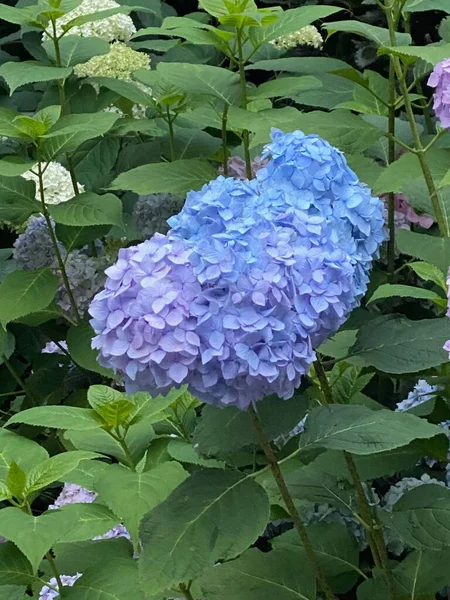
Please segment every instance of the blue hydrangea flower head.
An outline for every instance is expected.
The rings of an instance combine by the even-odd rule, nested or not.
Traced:
[[[413,389],[408,395],[407,398],[397,404],[396,411],[403,412],[430,400],[435,397],[440,388],[437,386],[429,384],[426,380],[420,379],[416,384]]]
[[[272,159],[254,181],[242,181],[220,176],[196,192],[189,192],[184,208],[168,221],[172,229],[165,235],[157,234],[139,246],[120,250],[118,262],[106,272],[108,277],[104,290],[97,295],[89,310],[96,335],[93,344],[100,352],[99,362],[123,374],[128,391],[144,390],[164,392],[175,386],[187,384],[193,394],[206,402],[247,408],[249,404],[273,393],[283,398],[291,397],[315,357],[313,349],[339,327],[365,292],[372,259],[384,237],[381,201],[371,196],[367,187],[359,183],[341,153],[316,136],[305,136],[300,132],[285,135],[275,130],[270,151]]]

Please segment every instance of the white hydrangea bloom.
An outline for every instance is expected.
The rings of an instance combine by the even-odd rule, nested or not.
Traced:
[[[50,162],[43,175],[44,196],[46,204],[56,205],[67,201],[74,197],[75,193],[69,171],[60,164],[56,162]],[[36,192],[35,194],[36,200],[40,202],[39,179],[36,174],[37,168],[37,163],[33,169],[22,174],[25,179],[36,182]],[[78,188],[80,193],[84,192],[84,186],[78,183]]]
[[[133,72],[139,68],[150,68],[150,57],[146,54],[132,49],[122,42],[115,42],[111,44],[109,53],[104,55],[92,57],[89,61],[75,66],[74,71],[78,77],[109,77],[121,80],[131,81]]]
[[[323,39],[320,33],[315,26],[308,25],[293,33],[281,36],[270,42],[273,45],[278,48],[288,50],[300,46],[310,46],[320,50],[323,44]]]
[[[53,588],[59,589],[58,583],[55,578],[52,578],[48,584],[53,587],[44,586],[41,590],[39,596],[39,600],[52,600],[59,597],[59,593]],[[77,573],[75,576],[60,575],[61,581],[64,587],[67,586],[72,587],[74,584],[82,575],[81,573]]]
[[[85,23],[70,29],[70,35],[78,35],[84,37],[90,37],[94,36],[99,37],[109,42],[116,40],[121,40],[128,41],[135,32],[136,34],[136,29],[130,16],[125,14],[119,13],[100,20]],[[110,9],[120,8],[120,4],[112,0],[83,0],[80,6],[56,20],[56,34],[60,36],[63,32],[63,26],[77,17],[83,16]]]

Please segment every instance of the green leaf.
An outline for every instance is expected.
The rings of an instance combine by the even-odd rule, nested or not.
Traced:
[[[44,448],[35,442],[27,438],[22,437],[3,428],[0,431],[0,480],[5,482],[11,463],[16,462],[24,471],[28,471],[36,465],[48,458],[48,453]]]
[[[73,155],[73,161],[75,165],[77,180],[84,185],[87,191],[98,191],[111,181],[112,175],[112,170],[116,162],[121,143],[119,139],[115,137],[108,136],[89,141],[82,145]]]
[[[430,64],[433,65],[446,59],[450,53],[450,43],[446,43],[441,45],[415,46],[401,46],[380,48],[379,54],[386,54],[398,56],[402,58],[408,58],[410,63],[412,59],[421,59]]]
[[[399,374],[404,373],[413,373],[429,368],[438,366],[447,361],[446,353],[442,348],[448,338],[448,323],[445,318],[427,319],[412,321],[400,315],[390,315],[369,322],[361,327],[357,334],[356,342],[350,350],[350,355],[362,358],[364,363],[387,373]]]
[[[28,409],[16,414],[7,421],[5,427],[17,423],[24,423],[30,425],[49,428],[60,429],[69,429],[77,431],[83,431],[96,429],[102,427],[102,422],[94,410],[69,406],[41,406]]]
[[[103,566],[109,564],[111,560],[118,558],[132,558],[132,546],[127,538],[115,538],[117,539],[97,540],[93,540],[78,542],[61,542],[54,545],[53,548],[55,555],[55,563],[60,573],[77,572],[82,572],[84,573],[95,565]],[[83,505],[85,506],[94,506],[95,505]],[[73,529],[73,534],[77,531]]]
[[[5,585],[0,588],[1,596],[2,600],[23,600],[26,596],[26,586]]]
[[[43,82],[60,79],[59,80],[66,79],[72,72],[72,68],[65,67],[61,68],[57,67],[43,65],[35,61],[29,61],[15,62],[6,62],[0,66],[0,75],[4,78],[10,89],[11,96],[17,88],[30,83]]]
[[[0,510],[0,535],[13,542],[29,560],[34,573],[35,572],[45,554],[52,546],[55,542],[60,540],[72,529],[76,526],[76,522],[74,518],[60,511],[53,510],[37,517],[26,514],[21,509],[13,507],[10,507]]]
[[[35,199],[35,185],[33,181],[29,181],[21,177],[12,177],[0,176],[0,220],[16,224],[21,225],[33,214],[41,211],[41,206]]]
[[[249,95],[250,99],[270,98],[279,97],[291,97],[304,90],[317,89],[321,88],[322,84],[318,78],[310,76],[305,76],[301,77],[284,77],[277,79],[270,80],[260,85],[255,91],[251,91]]]
[[[395,505],[389,520],[386,518],[388,524],[393,527],[402,538],[412,547],[433,550],[440,550],[450,545],[450,489],[433,484],[429,484],[407,491]]]
[[[360,572],[358,565],[359,561],[359,551],[358,544],[355,538],[347,528],[337,523],[317,523],[308,527],[308,534],[317,557],[333,590],[339,593],[345,592],[356,582],[357,576]],[[274,540],[275,551],[281,548],[303,558],[302,562],[307,560],[297,532],[289,531]],[[342,574],[354,575],[348,579],[341,578]]]
[[[440,269],[443,273],[447,273],[450,266],[450,238],[442,238],[425,234],[421,234],[406,230],[399,230],[397,233],[397,244],[400,252],[421,260],[428,262]]]
[[[437,569],[435,565],[442,564],[446,564],[450,559],[450,548],[444,548],[439,551],[425,551],[419,550],[411,553],[399,564],[393,569],[393,573],[399,594],[409,600],[434,600],[435,594],[441,590],[448,584],[448,576],[445,572],[445,570]]]
[[[135,408],[135,404],[130,400],[125,397],[122,393],[106,386],[100,385],[95,385],[89,387],[88,394],[88,401],[91,407],[102,417],[109,427],[116,429],[127,421],[128,418]]]
[[[373,411],[363,406],[353,405],[330,405],[314,408],[309,415],[304,434],[300,437],[300,447],[304,449],[312,446],[340,450],[344,450],[357,455],[368,455],[404,446],[417,439],[429,439],[442,433],[438,426],[432,425],[413,415],[385,410]]]
[[[439,28],[439,34],[442,39],[446,42],[450,42],[450,17],[447,17],[441,21]]]
[[[35,161],[23,162],[19,157],[13,156],[8,156],[1,160],[0,161],[0,176],[7,177],[16,177],[29,170],[36,164]]]
[[[284,11],[275,23],[264,28],[258,27],[252,27],[249,31],[249,37],[255,49],[268,42],[282,36],[293,33],[317,20],[325,18],[341,10],[340,8],[325,6],[305,6]]]
[[[156,193],[170,193],[181,196],[192,190],[200,189],[206,183],[217,177],[217,172],[207,161],[194,159],[180,160],[168,163],[159,163],[144,165],[120,174],[109,187],[111,189],[130,190],[141,195]]]
[[[324,28],[328,31],[330,35],[336,32],[346,32],[360,35],[370,40],[381,47],[390,45],[390,35],[388,29],[374,26],[360,21],[353,20],[351,21],[338,21],[324,24]],[[407,33],[397,33],[395,35],[397,44],[402,45],[411,44],[411,36]]]
[[[351,403],[355,396],[357,396],[371,380],[374,374],[368,373],[361,375],[361,368],[355,366],[336,364],[331,373],[329,378],[333,399],[335,403],[346,404]]]
[[[316,75],[322,73],[329,73],[350,68],[348,64],[338,59],[318,56],[320,57],[290,57],[266,60],[262,60],[246,66],[246,70],[259,70],[279,72],[283,72],[298,73],[310,75]]]
[[[405,5],[403,7],[403,12],[419,12],[433,10],[438,10],[443,11],[450,14],[450,7],[447,0],[407,0]]]
[[[229,105],[238,102],[240,98],[240,80],[238,74],[225,68],[208,65],[163,62],[158,64],[157,71],[165,80],[174,86],[175,88],[183,93],[188,93],[197,94],[203,96],[212,96],[220,100]]]
[[[97,564],[84,572],[82,577],[77,581],[73,587],[68,587],[64,594],[65,600],[131,600],[146,600],[143,593],[138,584],[137,570],[138,568],[136,560],[130,558],[129,560],[121,559],[114,559],[101,564]]]
[[[114,374],[111,370],[101,366],[97,361],[98,351],[91,348],[92,340],[95,334],[88,322],[83,322],[78,325],[70,328],[67,335],[67,342],[69,351],[71,356],[76,363],[83,368],[98,373],[107,377],[114,378]]]
[[[143,90],[133,81],[126,81],[105,77],[93,77],[87,79],[87,83],[97,84],[98,85],[106,88],[114,92],[120,96],[129,100],[137,104],[141,104],[145,106],[150,106],[154,104],[154,101],[150,93],[148,93]],[[142,71],[138,69],[138,73]]]
[[[18,8],[6,5],[7,4],[0,4],[0,19],[16,24],[21,25],[31,25],[35,24],[35,13],[31,9],[31,7]]]
[[[59,279],[48,269],[38,269],[34,271],[22,271],[16,270],[6,276],[0,284],[0,320],[5,324],[18,318],[43,309],[47,307],[53,299],[59,286]]]
[[[88,140],[101,136],[108,132],[117,120],[119,115],[109,112],[100,112],[96,113],[76,114],[63,116],[43,138],[41,149],[45,157],[50,160],[60,154],[74,151],[83,143]]]
[[[84,503],[76,503],[74,504],[68,504],[60,508],[63,513],[70,516],[70,519],[76,521],[76,526],[60,539],[60,543],[75,542],[79,542],[93,539],[94,537],[103,535],[115,527],[120,524],[120,519],[112,512],[108,508],[97,503],[90,504]]]
[[[134,543],[138,545],[139,535],[139,527],[144,515],[153,509],[164,500],[189,476],[177,462],[167,462],[150,471],[138,473],[117,465],[112,465],[95,480],[95,489],[99,494],[100,500],[108,506],[123,522],[129,532]],[[130,503],[130,497],[134,499]]]
[[[383,167],[375,160],[361,154],[355,155],[347,154],[346,159],[349,166],[352,170],[354,170],[360,180],[368,185],[373,190],[378,179],[383,171]]]
[[[33,575],[32,569],[30,563],[21,551],[11,542],[9,542],[0,544],[0,586],[5,586],[6,584],[15,585],[26,585],[32,581]]]
[[[440,269],[433,265],[427,262],[415,262],[413,263],[408,263],[408,265],[418,276],[427,281],[431,281],[437,285],[446,292],[447,289],[445,275]]]
[[[225,462],[212,459],[205,459],[201,457],[196,449],[190,443],[180,439],[171,439],[167,446],[167,452],[173,459],[181,463],[193,464],[195,465],[212,468],[225,468]]]
[[[263,553],[256,549],[247,550],[244,554],[234,561],[217,566],[208,570],[198,583],[201,591],[201,597],[205,600],[248,600],[252,598],[264,600],[315,600],[317,596],[314,572],[302,553],[286,547],[278,547],[269,553]]]
[[[103,39],[95,37],[82,37],[78,35],[65,35],[59,42],[60,56],[61,66],[66,67],[73,66],[77,64],[86,62],[91,58],[95,56],[108,54],[111,46]],[[57,62],[53,41],[49,40],[44,42],[43,46],[48,55],[53,61]]]
[[[99,457],[99,455],[90,452],[74,451],[70,451],[50,457],[34,467],[28,474],[26,485],[26,491],[27,495],[31,494],[47,486],[56,481],[61,481],[64,476],[77,468],[80,462],[87,460],[91,460]]]
[[[195,431],[193,440],[195,448],[204,456],[228,456],[249,445],[258,443],[258,437],[248,413],[234,407],[219,408],[208,404],[203,408],[201,418]],[[258,412],[268,436],[271,440],[279,435],[291,431],[305,415],[309,405],[309,401],[305,396],[297,395],[291,399],[285,400],[272,396],[266,398],[258,403]]]
[[[264,531],[269,515],[269,503],[263,488],[250,478],[236,472],[208,469],[195,472],[164,501],[144,517],[141,527],[141,538],[143,549],[139,563],[141,583],[149,594],[160,593],[171,585],[197,577],[205,568],[212,566],[220,559],[231,559],[245,550]],[[192,547],[196,549],[194,560],[191,553]]]
[[[145,422],[151,424],[163,419],[165,410],[179,399],[181,395],[187,394],[191,395],[184,388],[178,389],[173,388],[165,397],[160,395],[153,397],[145,392],[139,392],[130,397],[135,404],[135,408],[131,415],[130,423],[135,424],[141,421],[145,420]]]
[[[26,485],[26,481],[27,477],[25,472],[19,467],[15,461],[11,462],[6,480],[6,485],[13,497],[18,498],[22,498],[23,493]]]
[[[85,226],[81,227],[56,224],[55,231],[58,240],[62,242],[68,252],[74,249],[80,249],[94,241],[108,234],[111,228],[110,226]]]
[[[113,194],[98,195],[91,192],[87,192],[78,195],[66,202],[49,206],[49,212],[56,222],[64,225],[73,226],[112,225],[120,226],[123,224],[122,213],[122,201]]]
[[[411,298],[424,299],[432,301],[440,301],[444,299],[431,290],[407,285],[393,284],[383,284],[377,288],[368,301],[368,304],[381,299],[396,297]]]

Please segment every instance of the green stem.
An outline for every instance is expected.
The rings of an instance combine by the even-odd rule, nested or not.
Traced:
[[[238,58],[239,72],[241,87],[241,106],[243,109],[247,109],[248,102],[247,93],[247,85],[245,71],[245,61],[243,56],[242,29],[237,29],[237,40]],[[243,130],[243,138],[244,152],[246,167],[246,172],[248,180],[252,179],[252,168],[249,144],[249,130]]]
[[[59,39],[57,35],[56,28],[56,20],[52,20],[52,31],[53,35],[51,37],[54,46],[56,62],[56,67],[61,67],[61,56],[59,44]],[[57,82],[59,94],[61,109],[61,113],[64,114],[66,101],[64,83],[64,79],[59,79]]]
[[[399,58],[396,56],[391,56],[395,71],[400,87],[415,146],[417,155],[430,197],[433,207],[434,214],[442,237],[450,237],[450,225],[442,203],[442,200],[435,185],[425,154],[425,150],[422,144],[417,126],[413,109],[409,95],[405,78]],[[391,46],[396,47],[396,29],[394,16],[390,7],[385,6],[385,11],[387,18],[389,29]]]
[[[63,260],[59,248],[58,243],[48,211],[46,206],[43,182],[41,161],[39,159],[38,164],[39,190],[43,214],[46,221],[58,264],[69,299],[72,309],[77,321],[81,323],[81,319],[75,299],[72,292]]]
[[[167,120],[169,131],[169,144],[171,161],[172,163],[175,159],[175,153],[174,136],[173,121],[170,114],[170,110],[168,106],[167,108]]]
[[[132,456],[123,436],[117,431],[117,435],[114,435],[110,430],[109,434],[117,441],[125,455],[127,465],[132,471],[136,471],[136,464]]]
[[[316,574],[317,580],[320,588],[327,600],[335,600],[335,596],[328,584],[321,564],[317,557],[302,519],[292,499],[275,454],[270,443],[270,441],[265,432],[260,418],[253,405],[249,406],[249,413],[259,438],[260,444],[263,450],[275,480],[288,512],[294,523],[295,528],[300,538],[305,550],[307,556]]]
[[[389,71],[389,107],[388,130],[389,134],[388,143],[388,166],[395,161],[395,143],[394,139],[395,133],[395,103],[396,99],[395,82],[395,70],[391,61]],[[394,279],[395,265],[395,195],[392,191],[388,196],[388,223],[389,237],[387,250],[388,272],[388,277],[391,282]]]
[[[31,391],[28,388],[25,383],[21,378],[7,358],[4,356],[2,356],[2,360],[13,378],[29,399],[34,406],[38,406],[38,402]]]
[[[189,587],[184,584],[180,584],[179,588],[180,588],[181,593],[182,593],[186,600],[195,600],[189,588]]]
[[[222,117],[222,142],[223,164],[224,176],[227,177],[228,175],[228,154],[227,137],[227,133],[228,113],[229,107],[227,103],[224,106]]]
[[[59,573],[54,560],[51,554],[51,551],[48,551],[45,556],[49,564],[58,585],[59,591],[61,591],[63,587],[63,584]]]

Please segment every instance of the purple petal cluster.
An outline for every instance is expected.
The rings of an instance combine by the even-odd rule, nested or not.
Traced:
[[[436,65],[428,80],[428,86],[435,88],[434,97],[434,102],[433,106],[435,113],[443,128],[450,128],[450,57]]]
[[[142,390],[164,392],[175,386],[188,384],[191,392],[206,402],[247,408],[249,404],[273,393],[283,398],[290,398],[315,357],[313,349],[337,329],[365,292],[372,259],[384,238],[382,205],[348,167],[342,154],[320,138],[297,132],[289,134],[274,130],[268,152],[273,157],[252,182],[219,177],[197,192],[189,192],[183,211],[168,221],[171,228],[167,235],[156,235],[138,246],[120,250],[118,262],[106,271],[108,278],[104,290],[97,295],[90,308],[95,336],[92,346],[100,350],[99,361],[122,374],[128,391]]]

